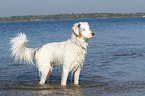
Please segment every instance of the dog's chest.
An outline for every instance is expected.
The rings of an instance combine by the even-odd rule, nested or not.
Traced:
[[[79,64],[82,63],[83,63],[85,57],[86,49],[82,48],[82,47],[75,44],[72,44],[72,46],[69,46],[67,52],[66,50],[67,54],[66,52],[67,55],[65,56],[68,56],[68,59],[73,62],[78,64],[79,62]]]
[[[78,46],[75,46],[77,47],[72,50],[74,51],[72,51],[70,56],[67,57],[69,58],[65,61],[69,60],[70,61],[66,64],[71,64],[67,66],[71,66],[69,68],[69,70],[74,72],[76,69],[82,66],[83,66],[83,64],[85,57],[86,50]],[[77,49],[77,50],[76,51],[76,49]]]

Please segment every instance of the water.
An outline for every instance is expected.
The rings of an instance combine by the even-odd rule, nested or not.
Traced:
[[[103,19],[81,20],[74,20],[52,21],[18,22],[0,23],[0,84],[0,95],[9,96],[32,95],[32,96],[50,95],[70,95],[81,96],[85,95],[92,96],[96,95],[103,96],[120,96],[124,95],[129,96],[141,96],[145,95],[145,34],[145,18],[118,18],[114,19]],[[47,43],[63,41],[69,39],[71,36],[72,28],[73,24],[82,21],[87,21],[90,25],[92,30],[95,34],[95,38],[89,40],[89,45],[88,50],[84,64],[80,76],[80,86],[74,86],[71,74],[69,74],[68,85],[65,87],[60,86],[61,76],[61,68],[54,66],[53,72],[45,85],[38,85],[39,79],[38,72],[36,67],[32,65],[20,64],[19,62],[15,63],[13,59],[10,55],[10,46],[9,42],[10,38],[15,36],[19,32],[25,32],[27,35],[28,40],[29,38],[28,47],[34,48],[39,47]]]

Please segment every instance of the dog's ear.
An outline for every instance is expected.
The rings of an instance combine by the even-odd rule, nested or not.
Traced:
[[[74,33],[78,36],[79,34],[81,24],[79,23],[75,23],[72,29]]]

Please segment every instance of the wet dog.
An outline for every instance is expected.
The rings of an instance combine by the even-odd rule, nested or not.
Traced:
[[[71,39],[68,40],[63,42],[51,43],[46,44],[39,48],[35,48],[35,49],[26,47],[28,41],[26,36],[24,33],[20,33],[14,38],[12,38],[10,42],[12,46],[11,50],[12,52],[12,56],[15,56],[15,60],[19,60],[21,61],[23,60],[28,63],[34,64],[33,62],[33,58],[34,58],[39,71],[40,81],[39,83],[41,84],[45,84],[46,81],[50,75],[52,71],[54,63],[59,64],[62,66],[62,74],[61,85],[66,85],[67,81],[68,73],[72,71],[73,73],[74,71],[74,84],[79,84],[79,77],[81,69],[81,66],[83,66],[83,61],[84,63],[85,56],[87,49],[88,43],[88,39],[92,38],[94,37],[94,33],[90,30],[90,27],[88,23],[86,22],[81,22],[74,24],[74,25],[72,29],[73,30]]]

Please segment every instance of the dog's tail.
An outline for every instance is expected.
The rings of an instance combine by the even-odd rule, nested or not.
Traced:
[[[18,34],[14,39],[13,37],[10,41],[11,45],[11,49],[9,49],[13,52],[10,54],[13,56],[15,56],[15,60],[17,61],[20,60],[20,63],[23,59],[24,61],[25,62],[26,62],[30,64],[34,64],[33,61],[33,57],[35,53],[36,49],[30,48],[26,48],[27,43],[28,41],[26,35],[27,34],[22,33],[18,33]]]

